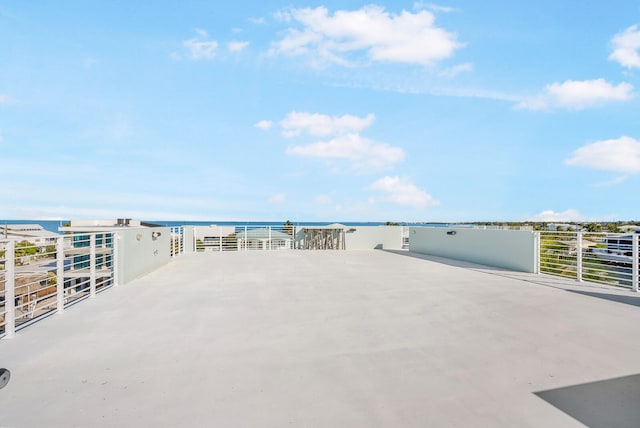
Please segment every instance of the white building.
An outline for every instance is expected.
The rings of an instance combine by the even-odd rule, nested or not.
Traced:
[[[0,238],[9,239],[14,239],[20,241],[27,241],[32,243],[41,248],[50,245],[55,245],[57,239],[60,235],[54,232],[46,230],[39,224],[7,224],[0,226]]]

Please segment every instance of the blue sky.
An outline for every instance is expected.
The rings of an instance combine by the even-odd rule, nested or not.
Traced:
[[[556,2],[457,1],[432,3],[425,1],[240,1],[223,5],[205,1],[67,1],[63,2],[0,0],[0,219],[55,219],[132,217],[150,220],[409,221],[640,220],[637,190],[640,183],[640,3],[633,1]]]

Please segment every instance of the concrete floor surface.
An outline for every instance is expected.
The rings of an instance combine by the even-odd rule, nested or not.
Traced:
[[[582,427],[580,422],[535,394],[540,392],[640,373],[640,311],[635,294],[528,274],[508,272],[441,259],[380,251],[276,251],[266,252],[200,253],[181,256],[162,268],[131,283],[113,288],[18,332],[16,338],[0,341],[0,367],[11,369],[11,381],[0,393],[0,427],[180,427]]]

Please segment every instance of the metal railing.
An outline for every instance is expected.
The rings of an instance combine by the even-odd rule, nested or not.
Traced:
[[[65,308],[87,297],[93,297],[101,291],[116,284],[115,264],[116,236],[112,233],[92,233],[90,234],[72,234],[55,237],[55,245],[50,242],[43,244],[26,240],[8,239],[0,240],[0,337],[13,337],[16,331],[47,315],[63,312]]]
[[[302,248],[300,243],[301,237],[296,237],[298,231],[302,230],[301,226],[287,225],[247,225],[243,226],[227,226],[213,227],[206,232],[195,234],[195,248],[197,252],[247,251],[258,250],[282,250]]]
[[[585,281],[626,288],[638,291],[638,274],[640,259],[639,234],[623,234],[580,232],[539,231],[538,236],[538,262],[539,272],[574,279],[581,282]]]
[[[171,227],[170,253],[171,257],[175,257],[185,252],[184,231],[184,227],[180,226],[175,227]]]

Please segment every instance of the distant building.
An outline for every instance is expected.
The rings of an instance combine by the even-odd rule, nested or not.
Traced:
[[[633,243],[633,235],[619,235],[617,236],[607,236],[606,243],[607,251],[612,254],[627,256],[632,256],[633,248],[632,241]]]
[[[42,247],[55,244],[56,240],[60,235],[54,232],[46,230],[39,224],[7,224],[0,226],[0,238],[11,239],[15,239],[21,241],[25,240],[31,242],[37,246]]]
[[[249,249],[292,249],[293,237],[292,235],[275,230],[264,228],[257,228],[237,233],[237,238],[238,248]]]
[[[208,226],[194,226],[194,232],[197,245],[199,251],[220,251],[232,240],[232,236],[235,232],[235,226],[224,226],[210,225]]]
[[[120,219],[98,220],[72,220],[69,224],[69,226],[64,226],[57,228],[60,232],[83,233],[110,232],[120,229],[124,229],[146,227],[159,227],[160,225],[150,223],[146,223],[139,220],[136,220],[125,218]]]
[[[111,283],[112,279],[113,255],[113,231],[139,228],[158,227],[159,225],[152,224],[126,218],[106,220],[72,220],[68,226],[59,227],[59,231],[68,234],[73,234],[71,248],[65,248],[65,254],[73,258],[65,275],[70,279],[65,279],[65,289],[76,293],[87,289],[89,285],[91,243],[88,234],[95,234],[95,260],[96,282],[97,288]]]

